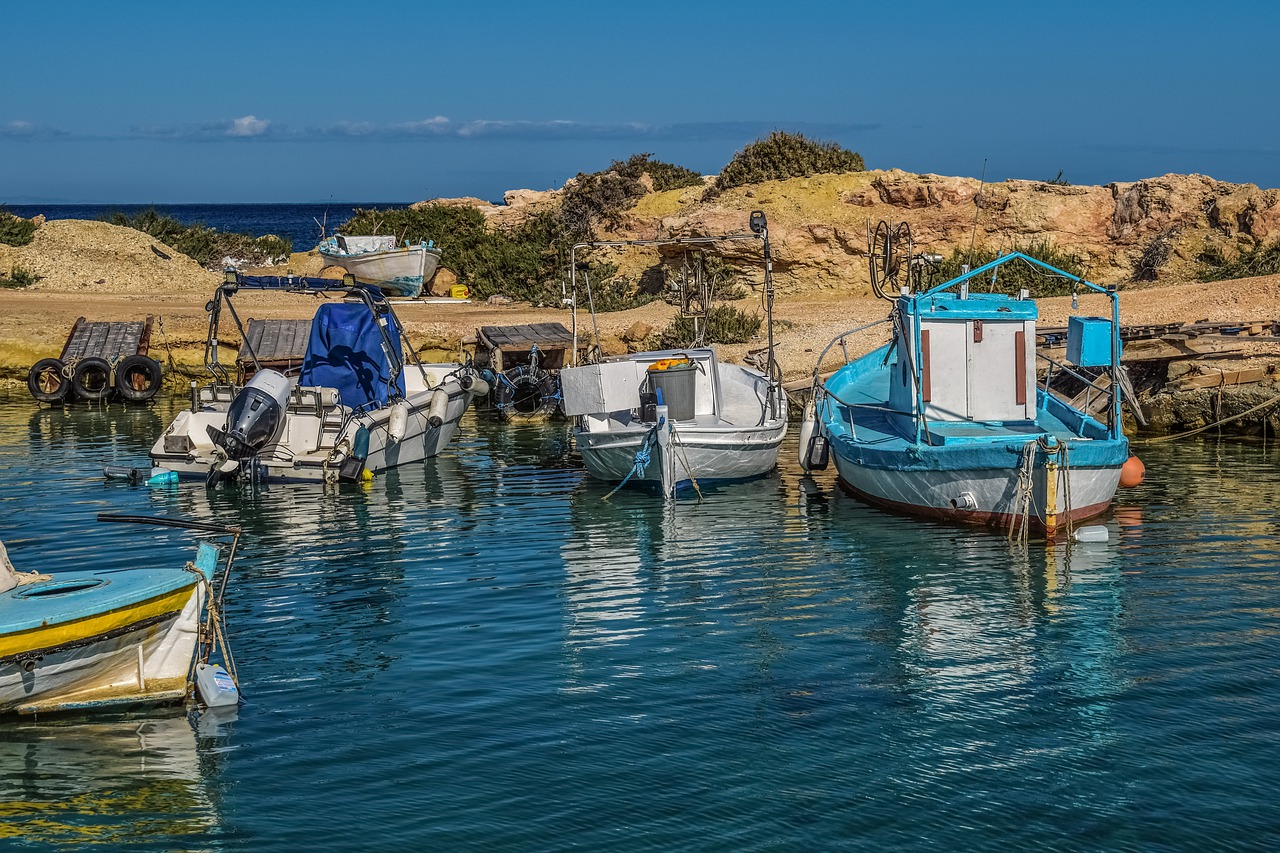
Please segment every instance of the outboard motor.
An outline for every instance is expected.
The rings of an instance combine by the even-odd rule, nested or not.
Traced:
[[[229,461],[239,462],[255,457],[262,449],[278,440],[285,424],[287,407],[291,389],[290,380],[278,371],[265,369],[255,374],[234,399],[229,408],[225,432],[209,427],[210,436],[214,443],[224,451]],[[229,466],[231,470],[223,470],[224,474],[232,473],[237,466]]]

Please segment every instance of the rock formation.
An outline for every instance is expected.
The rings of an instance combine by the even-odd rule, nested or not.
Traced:
[[[1194,280],[1197,256],[1210,247],[1230,254],[1238,248],[1280,238],[1280,190],[1223,182],[1201,175],[1170,175],[1101,186],[1077,186],[1021,179],[983,184],[975,179],[889,170],[773,181],[727,191],[712,202],[703,202],[700,187],[648,194],[623,216],[621,226],[613,233],[596,235],[603,239],[649,239],[747,232],[748,212],[761,208],[768,216],[777,283],[782,290],[825,288],[862,292],[868,290],[867,230],[881,220],[910,223],[916,249],[949,255],[953,249],[971,246],[1010,251],[1041,240],[1083,257],[1093,281],[1122,284],[1139,279]],[[556,199],[561,190],[541,193],[521,189],[507,194],[507,205],[476,202],[495,225],[509,225]],[[635,281],[661,257],[656,250],[614,250],[603,254]],[[731,262],[757,265],[761,254],[756,244],[723,242],[715,250]],[[663,249],[669,261],[685,250]],[[1145,266],[1146,276],[1134,272]]]

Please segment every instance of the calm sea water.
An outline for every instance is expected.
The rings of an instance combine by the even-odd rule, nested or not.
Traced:
[[[117,212],[133,217],[144,210],[153,209],[184,224],[200,224],[226,232],[247,233],[256,236],[271,234],[291,239],[294,251],[306,251],[315,247],[320,240],[322,223],[327,235],[331,235],[359,209],[383,209],[403,207],[408,203],[388,202],[329,202],[292,204],[179,204],[27,205],[9,205],[5,208],[18,216],[31,217],[41,213],[49,219],[78,219],[95,220]]]
[[[1000,535],[891,516],[862,506],[823,477],[801,477],[790,440],[781,473],[665,507],[650,495],[623,491],[610,500],[574,460],[564,424],[504,426],[466,419],[457,445],[440,458],[383,476],[370,488],[274,487],[258,494],[191,483],[156,490],[103,481],[102,465],[141,463],[169,408],[46,411],[16,396],[0,409],[0,534],[20,568],[179,563],[189,555],[188,533],[93,523],[96,511],[140,513],[241,523],[247,530],[227,609],[246,700],[234,719],[189,721],[179,714],[0,725],[0,845],[16,849],[72,849],[92,840],[166,850],[1059,850],[1277,850],[1280,841],[1280,553],[1280,454],[1273,445],[1207,440],[1142,448],[1149,478],[1106,517],[1111,543],[1011,550]]]

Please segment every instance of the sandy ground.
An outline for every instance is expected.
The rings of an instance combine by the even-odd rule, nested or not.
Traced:
[[[156,295],[109,293],[0,290],[0,369],[10,376],[22,375],[37,358],[58,355],[73,322],[81,315],[91,320],[137,320],[149,314],[157,318],[152,340],[153,356],[182,365],[199,365],[207,332],[206,294],[191,293]],[[1122,323],[1126,324],[1209,321],[1269,320],[1280,316],[1280,276],[1223,283],[1174,285],[1121,292]],[[813,371],[818,352],[845,331],[887,318],[889,303],[863,295],[839,294],[826,289],[819,294],[781,294],[775,303],[777,353],[786,380],[800,379]],[[527,305],[397,303],[396,309],[409,335],[424,353],[441,358],[456,356],[461,342],[473,336],[479,326],[550,322],[572,323],[570,311],[532,308]],[[307,318],[313,315],[316,297],[244,292],[234,302],[242,318]],[[638,309],[598,315],[601,338],[617,338],[638,321],[659,330],[675,316],[675,307],[658,302]],[[1070,296],[1041,300],[1041,327],[1064,325],[1072,313],[1108,316],[1105,296],[1080,297],[1078,312],[1071,309]],[[859,354],[880,344],[887,327],[882,325],[845,340],[850,354]],[[720,347],[726,359],[740,361],[746,352],[766,344],[763,333],[751,344]],[[230,316],[223,314],[222,344],[238,347],[239,337]],[[1280,355],[1280,345],[1258,343],[1249,346],[1253,356]],[[580,333],[590,334],[592,318],[579,314]],[[759,302],[748,299],[736,304],[745,310],[759,309]],[[838,344],[826,364],[828,368],[842,359]]]
[[[140,232],[101,223],[62,220],[45,223],[27,248],[0,247],[0,268],[24,267],[45,276],[35,285],[24,289],[0,288],[0,374],[24,382],[27,369],[39,358],[58,355],[76,318],[124,321],[155,315],[152,356],[194,369],[201,364],[207,325],[206,305],[221,277]],[[887,318],[890,304],[863,292],[808,288],[791,280],[775,299],[777,354],[786,381],[811,376],[819,351],[845,331]],[[1121,290],[1121,317],[1124,325],[1200,321],[1260,321],[1280,318],[1280,275],[1227,282],[1174,284]],[[569,310],[533,308],[526,304],[430,304],[410,302],[396,305],[409,336],[429,359],[457,359],[461,345],[481,326],[552,322],[573,323]],[[620,336],[638,322],[660,331],[676,315],[675,307],[659,302],[636,309],[601,315],[596,319],[606,352],[621,351]],[[310,318],[318,296],[242,292],[234,301],[242,318]],[[1063,326],[1072,313],[1109,316],[1106,296],[1080,296],[1078,311],[1072,311],[1070,296],[1040,300],[1040,327]],[[838,345],[823,367],[836,367],[845,349],[854,356],[882,344],[888,326],[881,325]],[[1247,345],[1252,363],[1280,358],[1280,345],[1260,342]],[[315,275],[321,262],[312,252],[292,257],[290,266],[296,274]],[[722,356],[734,362],[767,343],[763,333],[750,344],[721,347]],[[222,344],[238,348],[239,337],[229,316],[223,315]],[[735,304],[745,311],[763,311],[756,297]],[[581,334],[588,335],[593,323],[584,311],[578,316]]]

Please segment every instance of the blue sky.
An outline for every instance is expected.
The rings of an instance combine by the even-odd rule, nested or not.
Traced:
[[[145,203],[420,199],[467,195],[498,200],[507,188],[545,189],[638,152],[714,174],[744,145],[776,128],[837,142],[863,154],[869,166],[978,177],[986,163],[987,179],[1063,177],[1073,183],[1100,183],[1193,171],[1224,180],[1280,187],[1280,67],[1275,48],[1280,8],[1268,3],[763,2],[393,2],[99,2],[7,3],[4,12],[6,83],[0,93],[0,204],[33,200]]]

